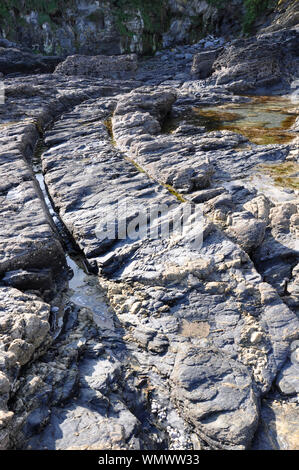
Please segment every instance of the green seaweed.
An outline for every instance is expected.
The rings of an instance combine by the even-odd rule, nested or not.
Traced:
[[[172,186],[168,184],[161,184],[172,194],[177,198],[179,202],[187,202],[187,200],[178,192]]]
[[[278,186],[285,187],[293,189],[299,189],[299,177],[297,176],[299,173],[299,164],[292,162],[285,162],[278,164],[264,164],[260,165],[261,171],[271,176],[274,180],[274,184]]]
[[[115,147],[116,146],[116,142],[114,138],[113,132],[112,121],[112,116],[110,117],[104,121],[103,122],[106,128],[108,133],[111,140],[111,144]]]
[[[213,107],[193,108],[175,117],[169,116],[163,124],[162,133],[171,133],[184,121],[196,127],[205,127],[207,132],[219,130],[229,130],[243,135],[249,139],[249,141],[258,145],[283,144],[290,142],[296,137],[296,133],[291,131],[292,126],[296,120],[298,113],[290,101],[283,97],[256,96],[251,98],[251,103],[243,103],[227,104]]]

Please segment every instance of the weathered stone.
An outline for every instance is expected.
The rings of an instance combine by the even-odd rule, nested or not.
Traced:
[[[199,79],[205,79],[212,75],[213,71],[213,65],[215,61],[218,57],[222,51],[222,48],[218,48],[214,50],[204,51],[194,55],[191,71],[191,75]]]
[[[281,370],[279,374],[276,382],[279,389],[284,395],[289,395],[298,394],[299,390],[299,382],[298,378],[299,374],[299,342],[295,341],[291,346],[291,353],[289,358],[284,366]]]
[[[208,443],[213,446],[218,447],[217,443],[221,442],[221,447],[229,449],[245,447],[250,443],[257,425],[257,404],[255,399],[250,377],[245,367],[235,361],[230,360],[220,353],[209,349],[192,346],[187,346],[179,350],[171,377],[173,384],[172,394],[185,416],[196,427],[198,434],[204,436]]]
[[[1,418],[0,421],[0,430],[3,426],[6,432],[0,431],[0,449],[6,449],[10,444],[10,433],[13,434],[13,430],[9,426],[14,413],[8,412],[7,403],[14,387],[20,367],[28,363],[33,357],[37,357],[46,349],[50,342],[49,332],[50,328],[49,322],[50,306],[42,302],[36,297],[32,295],[26,295],[16,289],[0,287],[0,344],[1,348],[0,359],[0,418],[2,412],[7,416],[1,424]]]
[[[149,181],[148,174],[139,171],[113,148],[107,132],[100,122],[107,120],[107,108],[103,99],[85,105],[78,106],[74,112],[66,116],[51,130],[51,136],[62,128],[61,141],[42,155],[43,165],[49,190],[64,222],[88,258],[95,261],[111,286],[110,301],[126,328],[133,328],[128,338],[141,346],[134,354],[142,362],[153,364],[163,375],[170,376],[179,344],[187,339],[182,333],[179,339],[167,320],[164,324],[164,308],[179,320],[183,319],[196,324],[195,330],[201,322],[208,323],[207,334],[199,337],[203,347],[211,348],[212,363],[222,351],[228,361],[222,364],[238,364],[248,379],[248,393],[243,415],[248,418],[235,420],[235,426],[225,432],[222,424],[227,411],[222,410],[212,431],[197,422],[196,433],[213,447],[232,446],[235,436],[237,445],[248,447],[257,423],[258,415],[256,404],[260,394],[268,391],[274,379],[288,357],[290,344],[298,334],[296,316],[283,304],[273,289],[263,283],[244,251],[213,227],[207,231],[200,252],[191,248],[187,238],[176,241],[139,239],[132,243],[128,237],[123,241],[94,238],[93,232],[103,224],[103,208],[115,203],[116,195],[129,203],[129,219],[137,212],[139,197],[148,209],[155,203],[171,203],[175,198],[156,183]],[[123,136],[153,119],[157,123],[169,108],[168,100],[173,100],[173,93],[164,92],[151,97],[150,93],[133,93],[122,99],[114,115],[124,122],[132,108],[127,127],[122,127]],[[226,192],[210,203],[210,211],[224,210],[225,217],[236,212],[236,204],[241,209],[245,201],[253,199],[251,192],[239,187],[230,197]],[[72,139],[74,117],[89,123],[89,129],[83,128],[78,137]],[[92,178],[86,191],[86,180],[82,178],[86,158],[92,158]],[[163,291],[156,306],[149,301],[148,289]],[[231,413],[238,413],[238,393],[231,398]],[[132,285],[134,285],[134,297],[131,304],[123,305]],[[194,424],[184,406],[178,407],[185,420]],[[243,210],[241,217],[256,223],[254,215]],[[92,122],[88,119],[95,109],[102,109]],[[260,234],[252,238],[252,247],[260,242]],[[161,142],[152,141],[153,148],[162,149]],[[260,218],[261,233],[265,230],[266,222]],[[110,212],[111,221],[121,216]],[[65,177],[72,166],[72,178]],[[156,125],[152,127],[154,133],[150,137],[155,139]],[[139,133],[134,131],[134,139],[138,139]],[[142,327],[144,319],[148,322],[146,328]],[[152,318],[148,312],[159,313]],[[170,143],[165,138],[164,149]],[[116,287],[122,285],[123,295],[119,293],[120,287]],[[63,151],[64,159],[58,158]],[[144,120],[139,114],[146,114]],[[109,160],[109,167],[103,166]],[[163,360],[158,359],[162,352]]]
[[[297,155],[296,144],[256,146],[231,130],[212,131],[187,120],[190,109],[229,103],[250,102],[249,98],[235,96],[224,87],[214,85],[215,77],[183,84],[189,78],[190,54],[201,49],[195,45],[163,53],[143,62],[138,73],[141,82],[79,77],[59,74],[8,79],[6,85],[6,106],[0,108],[3,137],[0,192],[3,198],[3,258],[1,283],[33,291],[52,301],[51,306],[8,287],[0,287],[4,302],[3,351],[0,362],[0,436],[2,448],[65,449],[140,449],[249,448],[259,420],[259,400],[276,387],[290,402],[297,388],[294,354],[298,333],[298,322],[295,312],[298,304],[296,243],[298,216],[295,190],[277,188],[269,177],[266,187],[256,183],[257,164],[294,161]],[[70,285],[62,294],[66,273],[61,243],[51,216],[61,225],[52,207],[48,211],[30,167],[38,165],[38,152],[32,157],[39,133],[51,121],[53,126],[45,132],[46,149],[41,152],[42,172],[37,175],[42,187],[44,178],[49,195],[64,226],[80,250],[83,264],[99,274],[87,275],[68,257]],[[201,208],[206,216],[197,219],[181,234],[172,224],[189,201],[193,210]],[[150,220],[157,229],[170,222],[170,232],[166,237],[150,236],[143,230],[157,206],[167,209]],[[215,47],[220,44],[210,37],[201,46]],[[170,115],[178,127],[167,133]],[[68,302],[63,319],[61,297]],[[135,218],[140,212],[147,215],[137,223]],[[286,75],[291,78],[291,65]]]
[[[72,75],[103,78],[122,79],[133,78],[137,69],[137,56],[133,54],[129,55],[113,56],[82,56],[78,55],[70,56],[63,62],[58,65],[55,70],[55,74]]]
[[[246,252],[250,252],[258,247],[262,244],[265,234],[266,227],[266,223],[261,219],[258,220],[252,216],[249,212],[244,211],[240,213],[235,212],[230,216],[228,216],[226,233],[242,247]]]
[[[296,403],[290,403],[278,400],[265,400],[262,402],[260,424],[253,442],[252,450],[298,450],[298,407]]]
[[[5,276],[3,277],[2,281],[4,285],[13,287],[17,288],[21,290],[40,289],[53,289],[53,283],[52,274],[50,270],[45,269],[36,272],[32,271],[19,270],[6,272]]]
[[[298,39],[298,33],[295,29],[283,30],[276,33],[260,35],[256,38],[236,41],[222,52],[213,64],[215,71],[213,76],[216,80],[217,85],[228,85],[231,90],[235,92],[243,92],[247,90],[254,90],[262,87],[275,85],[286,86],[284,82],[289,82],[295,80],[299,66],[296,50]]]

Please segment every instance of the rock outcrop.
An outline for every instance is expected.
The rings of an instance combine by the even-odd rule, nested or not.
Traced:
[[[14,390],[21,366],[23,366],[46,350],[50,343],[49,326],[50,306],[44,303],[37,297],[33,295],[26,295],[16,289],[0,287],[0,344],[1,348],[0,359],[0,449],[3,450],[9,446],[11,435],[16,431],[13,431],[13,419],[14,413],[8,410],[8,401]]]
[[[274,86],[278,88],[287,89],[290,85],[298,76],[299,67],[298,46],[298,39],[299,35],[298,30],[296,28],[277,32],[265,34],[249,39],[234,40],[228,47],[202,52],[194,56],[191,72],[195,77],[203,79],[211,76],[214,83],[219,86],[223,86],[236,93],[242,93],[248,91],[252,92]]]
[[[187,44],[199,39],[212,29],[219,34],[230,34],[240,30],[241,26],[236,21],[234,27],[232,19],[240,17],[242,6],[242,0],[236,0],[232,7],[218,9],[208,1],[196,0],[189,2],[178,0],[157,0],[137,2],[130,0],[126,2],[117,2],[110,0],[98,3],[91,0],[83,2],[75,0],[68,4],[60,0],[47,4],[40,4],[37,0],[22,8],[17,5],[13,9],[8,1],[4,3],[0,16],[0,33],[11,40],[24,44],[32,49],[37,48],[41,53],[63,55],[72,55],[76,54],[85,55],[112,55],[126,52],[145,53],[151,53],[162,47],[167,47],[177,44]]]
[[[278,3],[275,9],[270,20],[268,20],[267,24],[260,29],[260,33],[266,33],[276,31],[287,28],[291,28],[295,26],[298,26],[299,22],[299,6],[297,1],[291,0],[283,0]]]
[[[221,0],[170,0],[116,1],[108,0],[98,3],[93,0],[80,1],[74,0],[67,4],[61,0],[45,3],[34,0],[28,4],[13,4],[5,0],[0,15],[0,33],[5,37],[46,54],[53,54],[65,56],[77,54],[84,55],[111,55],[132,52],[144,54],[155,52],[159,48],[166,48],[178,45],[194,43],[212,31],[216,36],[233,37],[243,32],[245,26],[246,32],[252,33],[266,24],[266,29],[271,31],[295,25],[298,20],[298,8],[296,0],[265,2],[261,5],[243,0],[235,0],[228,2]]]
[[[192,65],[191,72],[192,76],[199,79],[205,79],[212,75],[213,69],[213,65],[216,60],[222,51],[224,49],[220,48],[209,50],[199,53],[195,54]]]

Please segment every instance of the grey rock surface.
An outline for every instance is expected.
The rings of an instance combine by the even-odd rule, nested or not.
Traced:
[[[274,85],[284,87],[298,77],[299,61],[297,53],[298,35],[298,30],[294,28],[279,31],[271,34],[263,34],[252,39],[235,41],[219,55],[213,65],[215,71],[214,76],[218,85],[225,85],[229,84],[229,89],[235,92],[253,91],[268,86]]]
[[[15,423],[13,423],[14,413],[8,409],[8,401],[15,388],[16,382],[20,368],[47,349],[51,341],[49,333],[50,328],[49,323],[50,307],[34,295],[27,295],[15,289],[6,287],[0,287],[0,346],[1,348],[0,357],[0,450],[6,449],[10,442],[10,436],[14,431]]]
[[[255,450],[298,450],[298,407],[297,403],[273,398],[262,402],[260,425],[253,442],[252,448]]]
[[[223,50],[221,47],[216,49],[201,52],[194,55],[192,64],[191,73],[195,78],[201,79],[205,79],[212,75],[213,71],[213,65],[216,60],[222,51]]]
[[[257,405],[252,387],[251,379],[246,369],[234,361],[230,361],[218,351],[206,348],[197,349],[193,346],[182,347],[177,356],[173,371],[170,379],[174,382],[173,397],[180,405],[187,420],[191,421],[199,433],[203,430],[206,441],[217,441],[221,442],[222,446],[229,448],[236,448],[252,441],[252,433],[255,428],[257,419]]]
[[[58,74],[7,78],[5,106],[0,108],[2,137],[1,158],[0,337],[2,359],[0,365],[0,432],[2,448],[63,449],[201,449],[295,448],[293,419],[297,382],[298,304],[298,190],[277,186],[274,180],[260,172],[261,165],[297,165],[298,139],[286,144],[257,145],[232,130],[213,130],[187,122],[191,108],[251,101],[248,97],[233,95],[229,88],[235,79],[233,62],[227,88],[214,84],[215,77],[194,81],[183,69],[191,65],[188,49],[158,55],[139,65],[137,80],[117,80],[109,70],[109,79]],[[183,219],[183,208],[190,207],[198,216],[181,231],[174,222]],[[63,252],[72,242],[77,251],[76,261]],[[171,221],[166,237],[156,235]],[[150,220],[155,232],[144,230]],[[36,146],[43,131],[43,147]],[[169,119],[176,123],[169,132]],[[276,429],[273,414],[281,425]],[[275,402],[268,393],[277,393]]]
[[[266,392],[288,356],[290,342],[297,336],[296,317],[281,301],[273,289],[262,281],[244,251],[212,227],[205,231],[204,244],[199,253],[189,248],[187,241],[139,240],[132,242],[128,238],[122,241],[97,239],[93,234],[96,226],[103,224],[102,213],[95,210],[98,204],[96,195],[93,190],[86,191],[86,182],[97,184],[97,192],[101,199],[102,211],[104,206],[103,192],[109,187],[109,193],[105,192],[105,204],[109,205],[108,193],[114,201],[113,185],[122,201],[126,200],[131,214],[137,210],[139,197],[148,208],[154,203],[175,202],[175,198],[158,184],[148,179],[150,168],[137,163],[146,173],[140,172],[113,147],[107,129],[96,121],[95,110],[98,106],[98,120],[107,122],[107,116],[114,108],[113,131],[118,117],[127,116],[124,121],[137,140],[140,133],[128,118],[132,102],[132,114],[142,112],[148,116],[144,123],[156,121],[166,114],[169,107],[168,100],[174,101],[173,92],[166,91],[151,95],[142,89],[128,95],[128,99],[116,97],[109,107],[103,99],[78,106],[73,114],[64,116],[46,137],[46,142],[51,143],[52,136],[63,129],[62,141],[56,142],[42,157],[46,181],[54,202],[70,232],[91,262],[96,261],[101,273],[107,278],[108,297],[121,322],[136,329],[131,338],[143,352],[138,353],[138,361],[154,361],[156,368],[171,379],[175,358],[172,351],[179,349],[178,337],[169,332],[167,322],[160,331],[158,337],[150,312],[158,310],[162,319],[168,311],[177,318],[184,334],[195,325],[196,336],[204,339],[204,343],[193,343],[199,355],[203,344],[215,350],[215,356],[221,350],[229,362],[235,361],[249,378],[253,373],[254,382],[249,381],[246,409],[248,420],[236,419],[236,428],[225,437],[220,427],[226,423],[219,417],[219,426],[210,432],[209,420],[198,419],[197,434],[213,447],[248,446],[256,429],[258,417],[256,402],[261,394]],[[249,232],[246,243],[251,250],[262,243],[267,223],[261,218],[256,227]],[[82,131],[79,137],[81,156],[79,161],[75,139],[70,142],[73,130],[71,119],[85,120],[89,128]],[[170,397],[186,420],[194,424],[194,412],[190,414],[186,394],[180,401],[173,392]],[[82,179],[83,165],[87,157],[92,158],[92,179]],[[78,174],[78,178],[70,181],[61,177],[70,165]],[[170,288],[181,293],[177,301],[168,302]],[[246,222],[256,220],[252,212],[244,211],[241,215]],[[68,205],[70,183],[72,187],[71,195],[77,194],[75,205]],[[123,303],[133,286],[134,298],[125,307]],[[130,187],[122,179],[131,165]],[[109,171],[102,171],[109,147]],[[232,413],[238,409],[237,394],[232,400]],[[147,318],[147,328],[140,330],[139,323],[142,318]],[[236,203],[231,197],[226,200],[231,212]],[[212,211],[226,205],[224,200],[213,205]],[[151,290],[159,292],[158,303],[156,297],[151,301]],[[226,413],[220,402],[218,410],[221,416]],[[164,354],[163,362],[154,357],[158,354]],[[90,122],[87,116],[93,112],[94,121]],[[157,125],[151,135],[155,136],[159,128]],[[93,134],[91,130],[93,125],[98,130]],[[139,183],[147,180],[146,192],[144,185]],[[109,213],[112,221],[116,215]],[[248,159],[248,171],[252,168]],[[63,151],[64,159],[58,158]],[[119,139],[117,132],[112,137]],[[90,194],[93,194],[90,208]],[[242,246],[242,240],[235,235]],[[205,305],[209,306],[208,316]],[[65,152],[66,142],[69,150]],[[103,189],[99,192],[99,183]],[[86,154],[81,153],[86,147]]]
[[[69,56],[55,68],[55,74],[72,75],[103,78],[122,79],[134,78],[137,68],[137,57],[135,53],[130,55],[112,56],[83,56],[79,55]]]

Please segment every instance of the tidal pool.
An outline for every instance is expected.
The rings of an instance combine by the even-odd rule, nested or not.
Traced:
[[[163,128],[164,132],[171,132],[177,128],[182,122],[200,127],[205,127],[207,131],[224,130],[230,130],[241,134],[248,138],[251,142],[260,145],[288,143],[296,137],[296,133],[290,130],[299,114],[298,105],[286,97],[270,96],[253,96],[249,102],[243,103],[231,103],[213,107],[193,107],[191,111],[180,116],[170,118]]]

